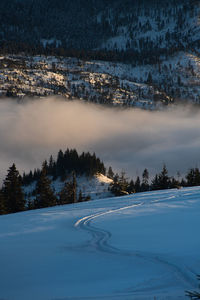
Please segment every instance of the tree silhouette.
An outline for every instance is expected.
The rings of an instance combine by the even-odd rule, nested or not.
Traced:
[[[0,191],[0,215],[7,213],[6,212],[5,201],[2,191]]]
[[[35,207],[38,208],[42,208],[56,205],[56,198],[53,191],[51,187],[51,182],[49,178],[47,177],[45,165],[44,167],[44,164],[39,178],[36,185],[35,194],[36,195],[35,200]]]
[[[25,202],[24,195],[22,190],[22,186],[21,177],[17,169],[16,168],[15,164],[14,164],[9,168],[8,173],[3,183],[2,194],[3,200],[4,198],[5,207],[5,211],[9,213],[19,212],[24,210],[25,208]]]
[[[186,296],[193,300],[197,300],[200,299],[200,292],[194,291],[186,291]],[[198,274],[197,279],[200,280],[200,275],[199,276]]]

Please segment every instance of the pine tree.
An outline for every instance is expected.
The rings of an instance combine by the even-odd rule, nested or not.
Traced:
[[[127,190],[128,188],[128,184],[129,186],[127,179],[125,177],[125,172],[122,172],[120,177],[117,173],[114,177],[113,182],[112,184],[111,182],[111,192],[116,196],[122,196],[128,194]]]
[[[2,191],[0,191],[0,215],[7,213],[6,212],[5,201]]]
[[[153,180],[152,179],[152,183],[151,186],[152,190],[159,190],[160,188],[159,182],[158,175],[156,174]]]
[[[73,172],[72,175],[72,181],[66,182],[62,190],[60,191],[59,196],[59,204],[63,205],[64,204],[76,203],[78,201],[77,196],[77,186],[75,172]],[[80,198],[80,193],[79,196]],[[82,198],[82,193],[81,196]]]
[[[109,167],[107,174],[108,178],[113,179],[114,177],[114,173],[111,167]]]
[[[200,172],[198,168],[195,168],[194,172],[195,178],[195,185],[198,186],[200,185]]]
[[[146,168],[143,172],[142,177],[142,181],[141,190],[144,191],[148,191],[149,189],[149,181],[148,183],[149,179],[149,173],[147,169]]]
[[[128,187],[128,181],[126,177],[125,176],[125,172],[123,171],[122,170],[121,175],[119,178],[119,183],[122,191],[125,192],[126,192],[126,191]]]
[[[177,179],[176,180],[173,176],[170,181],[170,188],[175,188],[179,189],[180,187],[180,183]]]
[[[80,189],[79,193],[78,202],[82,202],[83,200],[82,191]]]
[[[168,171],[165,164],[164,163],[163,168],[161,172],[158,177],[158,178],[160,189],[168,189],[170,186],[170,179],[168,175]]]
[[[20,175],[17,169],[16,168],[15,164],[14,164],[9,168],[8,173],[3,183],[2,193],[2,197],[4,198],[5,207],[5,211],[9,213],[13,213],[18,212],[25,210],[25,201],[23,192],[22,187],[22,180]]]
[[[127,191],[129,194],[135,193],[135,187],[134,182],[135,181],[131,180],[128,186]]]
[[[150,71],[148,74],[147,81],[147,83],[151,85],[153,82],[152,75]]]
[[[186,296],[190,298],[192,300],[196,300],[200,299],[200,292],[194,291],[190,292],[192,291],[186,291]],[[198,274],[197,279],[200,280],[200,276]]]
[[[135,182],[135,192],[137,193],[141,191],[141,183],[140,178],[138,175]]]
[[[36,197],[35,200],[35,207],[37,208],[41,208],[48,207],[56,205],[56,198],[53,191],[51,187],[51,182],[47,175],[45,166],[43,164],[43,167],[39,178],[36,185],[35,193]]]
[[[76,203],[77,201],[77,186],[76,175],[74,171],[72,174],[72,191],[73,199],[73,203]]]
[[[72,190],[72,184],[70,182],[66,182],[63,187],[59,194],[59,198],[58,202],[61,206],[62,205],[73,203]]]
[[[56,173],[57,177],[60,176],[62,181],[64,181],[66,178],[66,172],[64,164],[64,155],[62,150],[59,150],[57,158],[56,167]]]
[[[190,169],[186,176],[187,184],[189,186],[194,186],[195,184],[195,173],[194,169]]]

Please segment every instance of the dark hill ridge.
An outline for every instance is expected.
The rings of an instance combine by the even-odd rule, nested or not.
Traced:
[[[47,52],[53,54],[62,54],[70,56],[82,56],[105,59],[128,60],[136,60],[143,62],[144,58],[151,57],[155,59],[158,55],[172,53],[179,50],[198,48],[200,44],[199,37],[199,26],[198,22],[199,8],[199,1],[179,0],[164,1],[130,0],[101,0],[97,1],[91,0],[84,1],[80,0],[68,1],[70,0],[61,0],[57,1],[53,0],[0,0],[0,18],[1,26],[0,35],[1,49],[8,52],[17,51],[30,51],[37,53]]]

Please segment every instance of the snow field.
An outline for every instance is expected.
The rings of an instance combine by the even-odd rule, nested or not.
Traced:
[[[32,211],[10,215],[0,216],[0,261],[1,265],[0,274],[0,298],[13,300],[34,299],[42,300],[51,299],[135,299],[145,300],[150,299],[169,300],[186,299],[185,290],[197,288],[196,274],[200,272],[200,262],[199,258],[200,244],[198,237],[198,230],[200,223],[200,187],[170,190],[142,193],[124,197],[111,198],[82,203]]]

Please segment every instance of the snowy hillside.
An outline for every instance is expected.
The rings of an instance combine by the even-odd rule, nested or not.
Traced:
[[[165,57],[156,64],[140,66],[134,66],[131,64],[127,64],[99,61],[85,61],[73,58],[58,58],[51,56],[22,56],[10,55],[2,56],[0,60],[0,96],[17,97],[21,99],[26,96],[33,97],[57,96],[62,96],[69,100],[80,99],[83,101],[109,105],[131,107],[141,107],[147,109],[158,109],[167,105],[185,102],[200,103],[199,93],[200,63],[200,58],[198,52],[193,52],[189,53],[183,52],[171,56]]]
[[[0,41],[3,51],[29,51],[29,53],[69,53],[75,54],[78,52],[83,57],[90,57],[94,54],[97,58],[105,57],[122,61],[127,58],[134,61],[133,56],[136,55],[138,61],[142,62],[145,60],[156,60],[161,54],[174,53],[178,50],[184,50],[188,51],[195,48],[199,48],[199,35],[200,31],[199,22],[199,16],[200,8],[198,0],[170,0],[166,1],[150,0],[103,0],[99,1],[89,0],[85,1],[77,0],[72,1],[68,0],[60,0],[59,5],[57,0],[43,0],[42,2],[37,0],[1,0],[0,5],[0,16],[1,22]]]
[[[141,52],[148,51],[153,48],[157,51],[159,49],[168,49],[182,46],[184,47],[188,47],[196,41],[198,41],[200,32],[198,20],[200,9],[198,1],[173,1],[145,1],[140,1],[140,3],[135,2],[135,6],[132,1],[127,1],[127,3],[123,6],[119,13],[119,8],[116,4],[104,11],[104,17],[110,26],[114,28],[113,33],[115,32],[112,37],[108,38],[100,47],[112,50],[117,49],[126,51],[127,50],[133,50]]]
[[[106,198],[115,196],[109,191],[110,184],[114,181],[113,180],[102,174],[95,174],[97,175],[91,177],[85,176],[78,176],[76,177],[77,187],[77,196],[79,193],[81,189],[81,191],[84,197],[90,196],[91,200],[102,198]],[[52,181],[51,185],[56,195],[62,190],[66,182],[70,180],[72,178],[69,178],[65,181],[60,180],[60,178],[54,180],[50,177]],[[23,190],[25,194],[25,198],[28,199],[34,199],[34,195],[33,197],[32,194],[35,189],[36,185],[36,181],[35,181],[30,184],[23,187]]]
[[[132,196],[98,200],[89,202],[32,211],[10,215],[0,216],[0,298],[6,300],[10,299],[14,300],[87,299],[94,299],[169,300],[186,299],[185,290],[197,289],[196,274],[200,273],[200,262],[199,258],[200,246],[199,238],[200,214],[200,187],[177,190],[169,190],[137,194]]]

